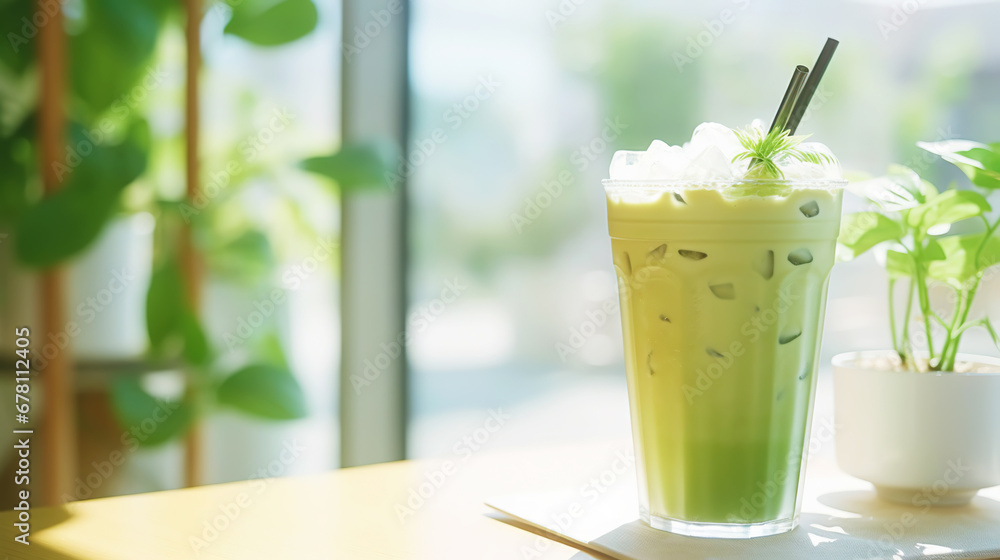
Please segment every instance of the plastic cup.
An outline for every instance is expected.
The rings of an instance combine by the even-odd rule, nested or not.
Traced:
[[[637,464],[641,518],[653,528],[698,537],[749,538],[786,532],[797,526],[827,287],[840,223],[843,180],[798,180],[706,182],[650,182],[605,180],[614,264],[619,284],[631,420]]]

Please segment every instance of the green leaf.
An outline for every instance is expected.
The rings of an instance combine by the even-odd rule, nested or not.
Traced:
[[[71,147],[64,160],[52,164],[65,183],[58,191],[27,208],[18,224],[16,248],[19,259],[26,265],[42,268],[51,266],[78,254],[95,240],[117,208],[120,192],[144,171],[146,164],[146,152],[140,147],[148,136],[148,128],[144,121],[139,121],[132,128],[127,139],[119,145],[109,146],[94,144],[78,129],[74,129],[70,137]]]
[[[390,183],[386,178],[392,167],[396,154],[395,148],[390,143],[345,144],[336,154],[306,159],[301,163],[302,169],[325,176],[336,181],[342,191],[348,191],[369,188],[388,188]]]
[[[9,224],[16,224],[28,205],[28,186],[29,176],[34,176],[32,167],[35,163],[32,142],[34,135],[35,118],[30,115],[10,136],[0,137],[0,187],[0,223]]]
[[[947,258],[930,263],[928,270],[931,278],[946,282],[959,289],[967,282],[986,269],[1000,262],[1000,237],[993,236],[988,239],[980,254],[978,263],[974,262],[976,253],[983,241],[985,234],[974,234],[970,235],[955,235],[937,239]]]
[[[919,147],[940,156],[947,161],[955,165],[965,173],[973,184],[988,189],[1000,189],[1000,143],[985,144],[967,140],[946,140],[932,143],[920,142],[916,143]]]
[[[915,264],[913,258],[907,253],[901,252],[894,250],[888,250],[886,256],[886,262],[885,266],[888,273],[891,278],[908,278],[915,275]]]
[[[162,354],[165,344],[173,335],[183,332],[185,324],[186,304],[182,277],[180,270],[175,261],[169,261],[153,272],[147,294],[146,307],[146,316],[147,330],[151,348],[154,354]]]
[[[140,446],[154,446],[162,444],[185,433],[190,425],[193,417],[193,412],[190,404],[179,401],[168,401],[158,400],[143,389],[138,379],[133,377],[123,377],[114,380],[111,385],[111,402],[114,414],[122,428],[130,433]]]
[[[928,262],[938,260],[943,260],[947,257],[943,249],[936,239],[932,238],[928,240],[921,253],[921,259]]]
[[[305,417],[307,413],[304,393],[293,375],[286,369],[270,365],[256,364],[245,367],[226,378],[218,388],[217,397],[219,403],[230,406],[250,415],[271,419],[296,419]]]
[[[991,338],[996,348],[1000,350],[1000,336],[991,323],[988,318],[982,318],[974,321],[967,322],[957,328],[955,334],[956,337],[960,335],[970,328],[981,327],[985,329]]]
[[[171,6],[177,4],[168,0],[86,0],[86,25],[79,34],[70,37],[72,91],[94,117],[113,107],[115,114],[127,114],[136,109],[134,101],[147,96],[149,91],[158,87],[165,81],[162,72],[151,63],[161,27]],[[143,90],[133,92],[133,87]]]
[[[900,224],[885,216],[876,212],[860,212],[846,215],[843,219],[838,243],[846,250],[844,257],[850,259],[855,258],[880,243],[887,241],[899,241],[904,235],[904,230]]]
[[[276,333],[269,333],[261,338],[254,346],[254,352],[263,362],[285,369],[289,369],[288,361],[280,340]]]
[[[236,238],[213,249],[209,249],[208,260],[209,266],[216,272],[225,277],[241,281],[259,279],[270,273],[273,269],[274,257],[270,241],[264,233],[257,230],[247,230]]]
[[[316,7],[311,0],[281,0],[276,3],[250,0],[234,6],[231,19],[224,29],[225,33],[236,36],[260,46],[276,46],[300,39],[314,30],[318,21],[318,13]]]
[[[183,352],[183,356],[187,363],[194,365],[205,365],[211,362],[212,356],[210,346],[201,324],[195,315],[191,312],[186,310],[183,315],[182,324],[182,333],[184,345]]]
[[[925,203],[911,210],[907,216],[907,223],[912,227],[924,231],[938,225],[951,224],[961,220],[979,216],[992,210],[984,195],[974,191],[960,190],[948,190],[931,198]]]
[[[17,75],[22,75],[35,59],[35,42],[38,38],[38,28],[31,22],[32,16],[36,9],[36,3],[32,0],[0,0],[0,36],[3,42],[0,46],[0,63]]]
[[[852,192],[866,198],[885,211],[896,212],[901,212],[917,206],[925,202],[928,197],[937,194],[937,189],[929,183],[920,179],[916,172],[904,166],[895,164],[889,166],[887,176],[850,183],[848,189]]]

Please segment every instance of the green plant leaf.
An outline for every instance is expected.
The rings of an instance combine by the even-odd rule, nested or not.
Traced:
[[[134,377],[122,377],[114,380],[111,385],[111,402],[114,415],[123,429],[129,432],[140,446],[156,446],[167,442],[185,433],[193,420],[193,412],[190,405],[182,401],[168,401],[158,400],[143,389],[138,379]]]
[[[36,3],[31,0],[0,0],[0,35],[4,44],[0,45],[0,63],[17,75],[22,75],[35,59],[35,42],[37,38],[38,29],[35,25],[26,23],[31,21],[33,13],[36,9]]]
[[[211,348],[208,342],[201,323],[191,311],[185,310],[182,320],[182,333],[184,346],[182,355],[187,363],[201,366],[210,363],[212,358]]]
[[[915,275],[915,266],[914,259],[907,253],[894,250],[888,250],[886,256],[886,262],[885,266],[888,273],[892,278],[908,278]]]
[[[151,350],[154,354],[162,354],[167,341],[174,335],[183,331],[185,324],[186,304],[182,277],[177,262],[170,260],[153,272],[147,294],[146,307],[146,315],[147,331],[150,342]]]
[[[34,153],[32,142],[34,136],[35,120],[33,115],[27,118],[10,136],[0,137],[0,184],[0,224],[16,224],[24,211],[28,206],[28,186],[29,176],[33,176]]]
[[[973,184],[988,189],[1000,189],[1000,143],[984,144],[977,142],[965,140],[946,140],[938,142],[918,142],[917,145],[923,149],[940,156],[947,161],[955,165],[965,173]]]
[[[254,345],[254,352],[257,357],[265,363],[285,369],[289,369],[288,361],[281,343],[281,341],[277,333],[272,332],[265,335]]]
[[[243,368],[226,378],[219,386],[217,392],[218,403],[232,407],[250,415],[271,419],[285,420],[303,418],[307,413],[305,397],[301,387],[289,370],[271,365],[255,364]]]
[[[335,154],[305,159],[300,166],[307,171],[323,175],[334,180],[342,191],[347,191],[370,188],[388,188],[390,183],[385,179],[391,169],[397,153],[391,144],[379,142],[375,143],[345,145]]]
[[[838,242],[845,250],[843,254],[844,258],[853,259],[880,243],[888,241],[899,241],[904,235],[904,231],[901,225],[888,217],[876,212],[860,212],[847,215],[843,218]]]
[[[926,202],[927,198],[937,194],[937,189],[928,182],[921,180],[917,173],[905,166],[894,164],[889,166],[886,176],[853,182],[849,185],[848,190],[871,201],[882,210],[893,212],[902,212]]]
[[[921,253],[921,259],[928,262],[938,260],[943,260],[947,258],[946,254],[938,241],[932,238],[928,240]]]
[[[239,37],[254,44],[262,46],[274,46],[288,43],[300,39],[314,30],[318,21],[318,12],[312,0],[279,0],[277,3],[257,0],[249,0],[234,6],[232,17],[224,29],[225,33]]]
[[[965,190],[948,190],[942,193],[932,197],[925,203],[911,210],[907,216],[907,223],[912,227],[924,231],[938,225],[951,224],[961,220],[979,216],[992,210],[985,197],[978,192]]]
[[[967,282],[981,272],[993,265],[1000,263],[1000,237],[993,236],[988,239],[980,254],[978,263],[973,262],[977,251],[984,238],[984,234],[974,234],[970,235],[957,235],[940,238],[937,240],[946,256],[946,259],[930,262],[928,269],[930,278],[946,282],[959,289]]]
[[[164,81],[163,73],[151,63],[161,27],[171,6],[178,4],[169,0],[86,0],[86,25],[79,34],[70,37],[72,92],[94,117],[113,107],[115,115],[127,115],[136,109],[134,101],[144,98]]]
[[[146,164],[146,152],[140,147],[148,136],[148,127],[144,121],[137,121],[123,143],[113,146],[94,144],[76,127],[70,135],[72,150],[67,153],[65,160],[53,164],[65,183],[58,191],[27,208],[18,225],[16,245],[18,257],[26,265],[42,268],[51,266],[79,253],[95,240],[117,208],[120,192],[144,171]]]
[[[221,276],[243,282],[262,278],[273,270],[274,257],[270,241],[263,232],[251,229],[244,232],[234,239],[208,251],[208,265]]]

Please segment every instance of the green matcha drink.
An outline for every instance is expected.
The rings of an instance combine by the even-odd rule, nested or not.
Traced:
[[[612,167],[612,180],[605,182],[614,263],[619,285],[629,395],[643,519],[656,528],[695,536],[752,537],[787,531],[796,525],[827,286],[839,227],[843,181],[831,157],[818,163],[778,160],[781,179],[746,178],[756,172],[746,161],[731,163],[730,130],[711,123],[699,127],[691,143],[681,148],[656,143],[646,152],[618,152]],[[801,149],[824,155],[826,148],[804,145]]]

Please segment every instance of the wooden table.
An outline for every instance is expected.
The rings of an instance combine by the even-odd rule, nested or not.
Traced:
[[[579,446],[466,455],[437,460],[409,461],[341,470],[310,477],[261,480],[71,503],[62,507],[32,509],[29,547],[15,542],[14,512],[0,512],[0,553],[12,559],[53,560],[169,560],[195,558],[210,560],[279,560],[508,559],[539,558],[546,560],[591,558],[564,544],[556,543],[491,518],[483,500],[510,493],[531,492],[578,483],[582,485],[631,448],[626,440]]]

